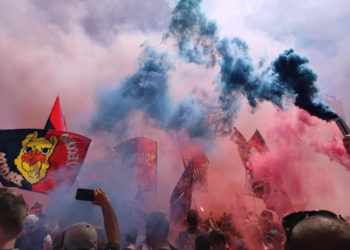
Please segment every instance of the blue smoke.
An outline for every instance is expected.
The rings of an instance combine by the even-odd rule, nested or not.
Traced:
[[[169,93],[168,78],[168,71],[172,68],[168,54],[158,52],[149,46],[144,46],[144,49],[138,60],[139,64],[139,68],[134,74],[129,76],[116,88],[105,89],[99,93],[98,97],[97,110],[92,120],[91,130],[113,132],[121,139],[128,127],[127,117],[135,111],[142,111],[149,117],[153,118],[157,126],[163,129],[172,130],[185,130],[192,137],[197,137],[206,136],[212,134],[211,128],[207,124],[205,120],[206,108],[202,103],[196,101],[196,97],[186,98],[179,103],[174,103]]]
[[[273,71],[277,84],[280,84],[285,90],[285,92],[294,94],[295,98],[295,105],[307,111],[312,115],[328,121],[338,118],[337,114],[322,102],[322,100],[317,99],[318,89],[315,83],[317,79],[317,76],[310,67],[307,66],[308,60],[306,57],[302,57],[297,54],[290,48],[283,53],[272,63]]]
[[[127,77],[119,87],[112,89],[106,89],[99,93],[97,105],[98,109],[92,121],[92,130],[107,131],[120,131],[121,134],[125,131],[126,121],[129,114],[136,110],[142,110],[158,122],[161,127],[168,119],[169,110],[173,110],[171,106],[172,101],[168,91],[168,78],[167,74],[171,66],[168,56],[164,53],[160,53],[148,46],[145,46],[143,51],[139,58],[139,67],[136,73]]]
[[[180,56],[188,61],[199,64],[206,63],[207,66],[213,66],[218,62],[220,67],[220,87],[219,100],[222,110],[227,116],[223,119],[219,120],[220,124],[217,127],[226,129],[232,127],[233,116],[236,114],[239,104],[237,100],[239,95],[245,96],[253,109],[255,109],[261,101],[269,101],[283,109],[283,101],[287,98],[292,98],[295,105],[309,112],[310,114],[327,121],[337,118],[339,116],[321,101],[317,99],[318,89],[315,84],[317,76],[307,64],[308,60],[304,57],[299,56],[291,49],[284,52],[265,70],[261,73],[257,70],[262,67],[262,63],[255,65],[249,53],[248,45],[242,40],[238,38],[230,39],[225,38],[221,40],[218,36],[216,23],[212,21],[208,21],[200,9],[201,0],[181,0],[174,10],[169,30],[166,37],[172,37],[177,43]]]
[[[337,114],[328,108],[321,100],[317,99],[318,89],[315,84],[317,76],[308,65],[308,60],[298,55],[291,49],[284,52],[265,69],[262,69],[264,60],[256,65],[249,53],[249,48],[245,41],[239,38],[227,39],[229,38],[219,39],[216,23],[208,20],[200,9],[201,0],[180,0],[174,10],[168,32],[165,34],[165,38],[174,38],[179,52],[179,56],[188,62],[213,67],[219,64],[220,70],[218,83],[220,115],[211,120],[209,118],[215,111],[194,95],[187,97],[179,103],[174,103],[169,92],[168,79],[168,72],[173,68],[166,53],[160,53],[148,46],[144,46],[144,50],[140,56],[138,70],[123,81],[119,87],[102,91],[98,97],[98,109],[92,121],[92,130],[115,132],[123,135],[128,126],[127,121],[128,116],[135,111],[139,110],[155,120],[158,127],[169,130],[186,130],[191,137],[197,137],[213,135],[213,132],[224,134],[231,133],[233,119],[239,109],[241,96],[245,97],[252,108],[256,109],[262,101],[268,101],[281,108],[287,98],[294,100],[295,105],[324,120],[328,121],[336,118]]]
[[[180,56],[189,62],[200,64],[206,64],[208,67],[216,65],[215,47],[217,40],[217,27],[215,22],[208,21],[203,13],[200,12],[200,8],[201,0],[181,0],[177,5],[172,13],[172,17],[168,32],[166,33],[165,38],[171,37],[175,38],[179,53]]]
[[[208,108],[202,103],[197,99],[195,95],[186,98],[178,104],[176,109],[172,115],[171,119],[170,119],[168,124],[169,128],[177,131],[186,128],[188,134],[192,137],[200,137],[209,135],[213,132],[211,127],[206,116],[208,112]]]

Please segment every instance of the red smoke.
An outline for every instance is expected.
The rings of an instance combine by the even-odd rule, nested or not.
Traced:
[[[304,111],[299,109],[293,109],[292,111],[286,112],[278,111],[272,124],[268,126],[265,138],[270,151],[262,155],[256,154],[252,157],[254,172],[257,177],[267,179],[271,186],[280,190],[284,190],[292,203],[293,210],[298,210],[305,209],[309,202],[314,198],[315,194],[321,194],[325,197],[335,195],[335,189],[331,188],[329,176],[336,176],[340,171],[321,155],[327,156],[331,161],[335,161],[344,166],[348,171],[350,159],[342,145],[342,137],[340,132],[334,123],[328,123],[311,116]],[[269,197],[274,204],[282,203],[286,196],[281,196],[277,195],[274,197]],[[327,168],[323,167],[327,164]]]

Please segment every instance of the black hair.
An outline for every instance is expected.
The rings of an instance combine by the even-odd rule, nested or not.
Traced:
[[[136,230],[135,228],[133,229],[128,230],[128,233],[127,231],[124,237],[125,239],[125,243],[128,244],[134,244],[135,246],[138,234],[137,228]]]
[[[218,244],[222,243],[226,244],[226,241],[224,233],[219,230],[212,230],[209,235],[210,242],[213,244]]]
[[[149,214],[146,219],[146,223],[145,227],[146,231],[146,234],[151,235],[153,235],[159,237],[166,237],[168,236],[169,228],[169,219],[165,212],[159,211],[154,211]]]
[[[0,226],[6,239],[9,240],[17,237],[21,231],[26,217],[28,208],[26,203],[23,198],[23,196],[12,191],[6,188],[1,187],[0,190]]]
[[[206,235],[199,235],[195,240],[195,250],[209,250],[211,246],[211,244],[208,236]]]
[[[187,222],[190,226],[195,227],[199,224],[199,220],[200,220],[198,212],[195,210],[194,209],[190,210],[187,214]]]

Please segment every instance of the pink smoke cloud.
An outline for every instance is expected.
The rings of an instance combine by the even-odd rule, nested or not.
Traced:
[[[329,123],[322,121],[310,116],[304,111],[294,108],[288,112],[278,111],[275,114],[275,118],[272,123],[267,126],[267,132],[265,136],[270,151],[262,155],[255,154],[252,158],[254,172],[258,179],[267,179],[271,186],[286,192],[293,206],[293,210],[305,209],[310,204],[314,205],[313,200],[317,194],[332,200],[337,196],[336,189],[330,187],[340,185],[337,182],[337,177],[343,170],[339,169],[339,164],[348,170],[349,158],[342,144],[342,137],[339,130],[334,123]],[[276,200],[273,202],[278,202],[279,198],[275,196]],[[343,192],[346,192],[346,186],[344,186]],[[318,204],[322,206],[325,204]]]

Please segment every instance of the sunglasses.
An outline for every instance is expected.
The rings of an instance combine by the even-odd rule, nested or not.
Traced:
[[[307,211],[295,212],[290,214],[286,216],[282,219],[282,224],[286,234],[287,238],[288,239],[293,229],[299,222],[312,216],[317,216],[315,215],[324,216],[337,219],[346,223],[348,223],[341,215],[337,215],[332,212],[325,210],[315,210],[313,211]]]

